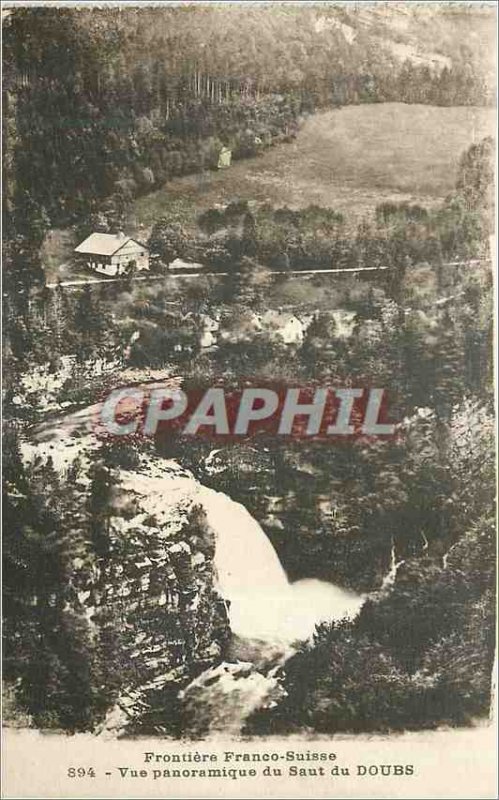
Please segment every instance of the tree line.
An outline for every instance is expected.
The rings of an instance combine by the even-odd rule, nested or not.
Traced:
[[[199,508],[192,508],[166,542],[164,528],[150,515],[147,536],[121,537],[116,531],[128,512],[114,506],[120,469],[137,469],[137,454],[115,442],[104,442],[93,450],[88,463],[77,457],[62,475],[50,458],[22,459],[19,426],[8,424],[4,441],[3,521],[5,525],[3,575],[3,633],[4,677],[13,694],[12,717],[14,723],[21,715],[37,728],[93,732],[119,697],[136,692],[141,713],[132,722],[138,732],[180,734],[182,729],[180,703],[176,700],[179,690],[221,653],[229,636],[225,608],[213,588],[211,564],[215,547]],[[187,542],[194,552],[203,552],[202,578],[198,577],[184,548],[171,549],[176,542]],[[147,705],[140,689],[166,673],[168,677],[155,696],[155,704]],[[161,653],[153,659],[148,646]],[[143,654],[137,644],[147,639]],[[197,592],[199,603],[191,605]]]
[[[251,156],[273,143],[293,138],[301,116],[317,108],[351,103],[397,101],[450,105],[489,102],[478,54],[469,48],[453,54],[452,66],[423,65],[398,58],[382,41],[359,29],[353,41],[347,41],[339,25],[338,9],[245,8],[233,7],[136,9],[14,9],[6,20],[4,36],[4,151],[5,230],[12,270],[33,283],[40,277],[36,256],[39,238],[50,227],[82,222],[103,213],[110,228],[119,227],[126,202],[177,175],[215,167],[222,144],[231,147],[234,158]]]

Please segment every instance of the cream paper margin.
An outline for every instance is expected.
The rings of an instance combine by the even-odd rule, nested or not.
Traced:
[[[339,736],[306,740],[301,738],[224,741],[209,740],[186,743],[157,739],[104,741],[90,735],[63,736],[11,729],[4,731],[3,798],[242,798],[444,798],[497,798],[496,726],[490,724],[479,728],[411,733],[387,736]],[[336,762],[292,762],[299,767],[324,765],[325,777],[289,777],[287,761],[238,764],[243,768],[255,767],[258,777],[237,778],[152,778],[152,764],[144,764],[144,753],[148,751],[159,754],[216,753],[219,760],[212,768],[236,766],[222,763],[225,750],[242,753],[329,752],[336,752]],[[372,765],[414,764],[414,776],[362,777],[357,775],[357,764]],[[69,766],[94,767],[96,778],[67,778]],[[120,778],[117,767],[148,770],[148,777]],[[153,768],[201,769],[201,764],[170,764],[161,762]],[[263,777],[261,773],[266,765],[280,767],[283,777]],[[349,768],[350,775],[331,777],[329,772],[332,764]]]

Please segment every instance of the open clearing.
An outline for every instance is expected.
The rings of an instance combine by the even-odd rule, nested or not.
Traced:
[[[127,232],[146,240],[156,219],[163,216],[183,222],[187,227],[194,227],[197,214],[217,204],[225,204],[236,198],[294,208],[315,204],[339,210],[353,223],[370,214],[376,205],[385,201],[404,201],[429,206],[439,203],[453,189],[460,156],[472,143],[495,133],[495,115],[493,109],[474,107],[442,107],[388,103],[352,106],[311,115],[303,124],[295,141],[269,149],[259,157],[237,161],[228,169],[181,177],[171,181],[162,188],[136,200],[132,206]],[[43,257],[48,281],[76,276],[73,266],[64,267],[64,262],[71,262],[72,250],[76,243],[71,231],[52,231],[46,240]]]
[[[441,107],[388,103],[353,106],[315,114],[306,120],[294,142],[272,148],[259,157],[235,162],[229,169],[178,178],[170,182],[163,188],[136,201],[134,208],[135,225],[149,228],[159,216],[170,215],[188,222],[197,213],[218,203],[223,204],[237,198],[296,208],[316,204],[341,211],[352,220],[369,214],[378,203],[390,200],[432,205],[442,200],[454,187],[459,157],[470,145],[495,132],[495,115],[493,109],[473,107]]]

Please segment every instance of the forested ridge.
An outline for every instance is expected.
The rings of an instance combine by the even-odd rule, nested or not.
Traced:
[[[442,56],[443,62],[404,59],[392,51],[373,20],[366,29],[344,9],[318,7],[294,9],[282,6],[275,9],[214,6],[207,8],[131,9],[112,10],[18,9],[6,19],[4,34],[5,211],[13,234],[25,236],[27,231],[78,222],[103,208],[112,224],[119,225],[126,200],[175,176],[215,166],[221,144],[230,146],[235,158],[254,155],[262,148],[293,136],[301,115],[318,108],[353,103],[396,101],[449,105],[491,103],[492,91],[479,48],[465,45],[464,29],[461,33],[462,47],[454,46],[452,59]],[[356,37],[345,37],[345,25]],[[448,16],[452,25],[460,17]]]

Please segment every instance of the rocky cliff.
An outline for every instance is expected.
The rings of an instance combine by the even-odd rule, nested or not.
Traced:
[[[62,658],[62,671],[85,673],[87,695],[80,701],[97,710],[86,725],[105,735],[153,734],[198,736],[221,731],[240,732],[249,713],[274,702],[280,691],[280,670],[298,642],[311,638],[318,622],[357,615],[365,597],[319,580],[301,580],[291,583],[267,535],[246,508],[226,494],[203,485],[175,460],[159,457],[145,441],[139,449],[123,441],[101,442],[92,430],[94,405],[38,427],[24,443],[22,455],[43,495],[56,504],[62,539],[80,537],[79,555],[73,555],[66,577],[70,588],[56,588],[55,602],[63,613],[53,618],[55,631],[63,626],[66,610],[83,635],[69,639],[79,651],[70,665]],[[71,704],[76,693],[72,682],[66,693]],[[44,704],[43,713],[52,711],[51,701]]]
[[[131,469],[115,468],[109,473],[112,477],[101,518],[99,547],[92,537],[92,514],[87,529],[86,554],[73,560],[70,580],[74,590],[69,610],[88,626],[98,666],[99,685],[94,688],[106,697],[109,709],[99,728],[102,733],[160,733],[179,734],[182,729],[182,712],[177,698],[179,691],[206,669],[217,665],[222,661],[230,635],[226,604],[217,588],[214,566],[215,532],[207,525],[205,512],[199,502],[199,483],[176,463],[144,455]],[[95,469],[101,461],[100,445],[86,430],[87,418],[48,431],[45,426],[38,441],[24,444],[23,454],[26,465],[50,462],[55,467],[62,485],[79,508],[88,509],[92,491],[100,491]]]
[[[111,666],[120,681],[118,698],[104,725],[105,730],[179,733],[182,729],[182,711],[178,704],[178,692],[200,673],[221,661],[230,635],[225,603],[216,589],[213,562],[215,547],[214,532],[207,527],[203,509],[195,504],[194,482],[187,478],[154,478],[154,464],[148,463],[147,472],[125,473],[114,491],[112,516],[110,520],[111,549],[96,580],[94,601],[91,590],[86,602],[96,603],[90,615],[102,640],[113,640]],[[170,483],[173,497],[166,497]]]

